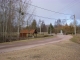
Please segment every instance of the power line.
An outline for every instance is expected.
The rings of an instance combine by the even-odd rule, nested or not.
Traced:
[[[60,12],[67,8],[68,7],[70,7],[72,3],[72,2],[75,3],[75,0],[74,0],[71,2],[69,3],[61,9],[59,10]]]
[[[35,6],[34,7],[42,9],[48,11],[60,14],[66,15],[70,15],[72,14],[67,14],[54,11],[47,9],[34,5],[27,3],[28,4],[31,6]]]
[[[28,14],[31,15],[42,18],[53,20],[53,19],[56,20],[58,20],[56,18],[52,18],[40,16],[33,14],[21,12],[24,14]],[[68,19],[60,19],[63,20],[70,20]],[[9,9],[6,7],[5,7],[5,8]],[[14,10],[17,11],[19,10]],[[11,10],[13,10],[12,8]]]
[[[33,15],[34,16],[47,19],[54,20],[52,19],[57,20],[56,18],[52,18],[40,16],[33,14],[27,13],[23,13],[26,14]],[[70,20],[68,19],[60,19],[63,20]],[[5,8],[9,9],[6,7],[5,7]],[[14,10],[17,11],[19,10]],[[11,10],[13,10],[12,8]]]
[[[27,4],[31,6],[33,6],[44,10],[56,13],[66,15],[73,15],[71,14],[67,14],[54,11],[47,9],[34,5],[27,3],[25,4]],[[26,2],[22,2],[24,3]]]
[[[63,9],[60,11],[66,11],[68,9],[72,8],[80,2],[80,1],[78,2],[73,2],[75,3],[71,5],[70,4],[68,8],[64,7],[67,9]]]
[[[59,20],[55,18],[53,18],[45,17],[32,14],[28,13],[25,13],[31,15],[42,18],[53,20],[54,19],[55,20]],[[70,20],[68,19],[60,19],[63,20]]]

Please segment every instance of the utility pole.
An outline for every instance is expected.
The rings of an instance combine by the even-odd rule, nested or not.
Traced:
[[[19,40],[19,36],[20,26],[20,12],[19,14],[18,25],[18,38]]]
[[[41,22],[43,21],[39,20],[40,26],[40,35],[41,33]]]
[[[19,36],[20,28],[20,23],[21,17],[20,19],[21,14],[20,16],[21,12],[21,0],[20,0],[19,5],[20,6],[19,13],[18,24],[18,38],[19,40]]]
[[[51,33],[51,24],[50,26],[50,35]]]
[[[73,15],[74,17],[74,32],[76,36],[76,22],[75,15]]]

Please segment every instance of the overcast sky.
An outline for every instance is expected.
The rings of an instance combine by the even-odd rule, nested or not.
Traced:
[[[57,19],[61,18],[60,19],[71,19],[67,22],[70,23],[68,22],[72,19],[69,18],[72,17],[70,16],[75,14],[76,18],[76,20],[79,20],[80,18],[80,0],[32,0],[32,5],[35,5],[46,9],[58,12],[67,14],[71,14],[71,15],[67,15],[61,14],[56,13],[44,10],[37,8],[35,8],[35,13],[33,14],[45,17],[53,18]],[[46,24],[50,24],[51,22],[53,25],[55,20],[54,19],[50,20],[51,19],[46,19],[38,17],[34,17],[37,19],[38,22],[39,19],[44,20]]]

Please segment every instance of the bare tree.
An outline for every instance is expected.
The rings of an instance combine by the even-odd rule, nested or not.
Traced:
[[[18,32],[18,38],[19,36],[20,29],[22,29],[23,28],[25,24],[24,23],[26,18],[26,21],[28,17],[29,18],[28,20],[31,21],[29,20],[30,18],[31,20],[32,15],[28,15],[27,13],[29,8],[29,5],[26,3],[30,3],[30,0],[0,0],[0,39],[2,35],[3,39],[4,40],[1,39],[3,42],[7,40],[8,38],[10,42],[13,35],[12,32],[15,32],[13,31]]]

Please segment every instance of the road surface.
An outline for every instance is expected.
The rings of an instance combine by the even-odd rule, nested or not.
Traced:
[[[68,40],[73,37],[69,35],[58,35],[55,37],[46,39],[33,41],[31,42],[22,42],[11,44],[0,44],[0,53],[8,52],[18,50],[29,48],[42,45],[53,43],[59,42],[64,40]]]

